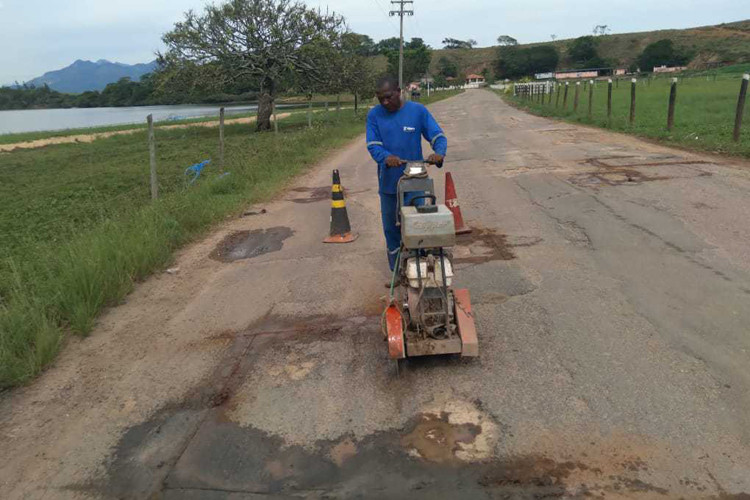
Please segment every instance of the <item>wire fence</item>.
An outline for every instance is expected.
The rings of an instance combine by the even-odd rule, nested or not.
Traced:
[[[335,98],[326,109],[326,101],[301,103],[276,110],[276,132],[257,134],[254,116],[223,117],[221,111],[214,117],[204,117],[202,123],[151,123],[151,131],[147,128],[84,143],[57,144],[53,147],[19,150],[4,156],[0,176],[0,197],[4,202],[0,209],[0,272],[5,258],[28,255],[29,249],[67,241],[71,238],[110,219],[121,217],[158,199],[186,192],[222,176],[263,179],[266,166],[257,164],[277,147],[279,154],[294,148],[301,135],[285,133],[310,128],[317,129],[352,113],[351,101],[342,99],[337,107]],[[303,139],[314,141],[307,133]]]
[[[747,144],[749,137],[747,127],[743,130],[749,74],[738,75],[712,73],[683,76],[672,76],[621,79],[617,78],[555,82],[551,81],[541,82],[517,83],[513,85],[513,98],[530,107],[536,108],[548,115],[571,117],[609,127],[659,131],[670,133],[682,130],[694,135],[697,141],[702,137],[712,145],[730,142]]]

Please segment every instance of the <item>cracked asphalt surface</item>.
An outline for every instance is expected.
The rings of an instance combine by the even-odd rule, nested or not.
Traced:
[[[0,395],[0,498],[145,498],[188,499],[321,498],[520,498],[603,496],[607,498],[749,498],[750,484],[750,175],[748,162],[683,152],[624,136],[535,117],[509,107],[489,91],[470,91],[430,107],[450,138],[446,168],[453,172],[464,217],[475,233],[461,237],[455,251],[458,285],[470,288],[479,335],[480,359],[446,357],[415,360],[397,377],[379,332],[380,298],[388,275],[379,217],[375,170],[361,139],[296,181],[281,197],[224,226],[177,256],[178,273],[157,276],[140,285],[126,303],[105,313],[90,338],[71,340],[56,364],[29,386]],[[350,218],[360,237],[353,245],[322,245],[328,230],[330,170],[340,169]],[[432,171],[441,192],[444,172]]]

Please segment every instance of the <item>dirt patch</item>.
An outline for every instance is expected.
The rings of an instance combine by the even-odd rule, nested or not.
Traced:
[[[645,158],[632,156],[610,156],[591,158],[580,161],[585,165],[595,167],[596,171],[579,174],[570,177],[570,181],[575,184],[584,187],[616,186],[625,185],[637,185],[647,182],[668,180],[678,178],[685,178],[685,173],[681,171],[665,170],[665,168],[671,167],[675,168],[683,166],[689,167],[695,165],[710,164],[711,162],[700,160],[687,160],[671,155],[666,156],[654,156]],[[655,168],[662,171],[662,175],[645,173],[635,168]],[[693,176],[701,177],[713,175],[707,172],[699,171]]]
[[[258,211],[254,210],[249,210],[244,212],[240,217],[245,217],[258,215],[262,215],[267,213],[267,209],[262,209]]]
[[[576,470],[588,470],[586,466],[577,462],[558,462],[542,456],[529,456],[525,457],[513,457],[504,462],[500,463],[481,479],[482,485],[489,486],[553,488],[547,493],[551,496],[561,496],[565,494],[565,488],[564,481]]]
[[[331,448],[329,455],[332,461],[340,467],[348,460],[357,454],[357,446],[351,438],[346,438]]]
[[[617,168],[606,171],[600,171],[572,176],[570,179],[574,184],[584,187],[611,186],[630,185],[636,185],[651,181],[655,181],[668,180],[674,178],[669,176],[647,175],[637,170],[628,168]]]
[[[324,186],[320,187],[314,187],[310,188],[306,187],[301,187],[289,190],[294,193],[303,193],[307,196],[295,197],[286,198],[294,203],[305,204],[317,202],[331,199],[332,190],[332,186]],[[369,191],[369,189],[365,189],[356,191],[349,191],[344,188],[344,197],[347,198],[348,196],[363,193]]]
[[[264,254],[281,250],[284,240],[292,236],[294,233],[290,228],[281,226],[267,229],[261,229],[250,231],[243,231],[232,233],[221,241],[210,255],[212,259],[222,262],[231,262],[239,260],[253,258]]]
[[[480,462],[491,459],[494,455],[494,449],[498,439],[498,426],[491,417],[475,404],[460,400],[451,400],[431,407],[416,417],[408,427],[409,431],[401,438],[401,444],[411,456],[435,463],[463,463]]]
[[[301,204],[305,204],[317,202],[329,199],[331,199],[331,186],[323,186],[319,187],[314,187],[310,188],[306,187],[301,187],[290,190],[295,193],[303,193],[307,196],[287,198],[292,202]]]
[[[477,435],[481,433],[481,429],[477,424],[468,423],[457,425],[449,423],[449,415],[443,411],[440,416],[429,414],[421,415],[413,430],[401,440],[403,446],[414,451],[416,455],[431,462],[442,463],[456,460],[456,452],[460,451],[463,444],[470,444],[474,442]]]
[[[699,209],[714,210],[718,208],[719,207],[714,206],[701,202],[695,202],[697,203],[693,203],[693,207],[697,209]]]
[[[478,264],[491,261],[504,260],[514,260],[516,256],[512,249],[514,245],[509,243],[507,235],[498,233],[490,229],[474,228],[473,232],[468,234],[458,236],[456,240],[456,245],[453,249],[454,263],[458,264],[465,263]]]

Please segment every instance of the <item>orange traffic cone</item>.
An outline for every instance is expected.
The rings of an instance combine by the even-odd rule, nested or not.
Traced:
[[[450,172],[446,172],[445,189],[446,187],[445,196],[446,204],[453,214],[456,228],[456,234],[465,234],[469,233],[473,230],[465,225],[457,197],[453,180]]]
[[[351,230],[345,203],[344,195],[338,170],[333,170],[332,204],[330,223],[330,236],[324,240],[324,243],[350,243],[357,239],[358,235],[351,232]]]

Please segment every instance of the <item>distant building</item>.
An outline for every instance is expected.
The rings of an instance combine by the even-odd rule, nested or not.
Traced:
[[[668,67],[665,65],[661,65],[663,66],[655,67],[653,68],[653,72],[656,73],[672,73],[679,72],[687,70],[687,67],[682,66],[672,67]]]
[[[469,74],[466,78],[465,88],[479,88],[486,84],[484,76],[473,74]]]
[[[535,78],[538,80],[544,80],[551,79],[555,77],[555,73],[553,72],[547,72],[543,73],[539,73],[535,74]]]
[[[607,76],[620,76],[626,74],[626,69],[620,68],[589,68],[585,69],[565,70],[555,71],[554,78],[558,80],[575,79],[589,79]]]
[[[602,72],[605,70],[595,69],[586,69],[582,70],[565,70],[559,71],[555,73],[555,79],[559,80],[572,79],[580,79],[595,78],[600,76],[600,71]]]

